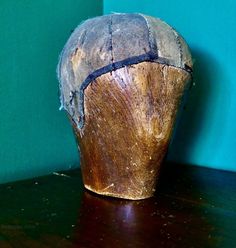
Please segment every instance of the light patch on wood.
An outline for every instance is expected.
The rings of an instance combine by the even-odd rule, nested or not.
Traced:
[[[72,68],[74,72],[75,75],[77,71],[81,64],[81,61],[86,57],[86,53],[81,49],[80,48],[76,48],[75,52],[72,54],[71,59]]]

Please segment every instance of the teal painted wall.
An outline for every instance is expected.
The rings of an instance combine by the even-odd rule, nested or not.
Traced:
[[[180,121],[172,144],[168,156],[169,160],[221,169],[236,171],[236,65],[235,61],[236,57],[236,0],[230,0],[225,1],[217,0],[199,0],[195,1],[183,0],[118,0],[104,0],[104,13],[107,14],[112,12],[140,12],[161,18],[174,27],[181,33],[188,43],[191,48],[195,64],[195,69],[194,76],[196,84],[189,95],[187,104]]]
[[[58,92],[58,83],[55,72],[59,54],[71,32],[82,20],[102,14],[102,1],[98,0],[42,0],[38,1],[30,0],[1,0],[0,5],[0,28],[1,32],[0,39],[0,120],[0,183],[49,173],[53,171],[69,169],[78,165],[79,161],[76,147],[71,128],[64,112],[57,111],[59,107]]]

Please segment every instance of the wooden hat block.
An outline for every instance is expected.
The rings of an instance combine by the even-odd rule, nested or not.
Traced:
[[[154,194],[161,164],[166,153],[180,104],[184,93],[188,87],[191,78],[192,64],[191,56],[188,47],[181,36],[171,27],[159,19],[139,14],[113,14],[87,20],[76,28],[63,49],[58,66],[58,77],[60,82],[61,100],[62,107],[68,112],[78,142],[81,155],[81,167],[84,185],[87,189],[99,194],[127,199],[137,200],[150,197]]]

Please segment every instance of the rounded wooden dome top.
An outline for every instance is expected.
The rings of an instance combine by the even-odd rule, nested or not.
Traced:
[[[61,99],[61,106],[68,112],[79,128],[83,127],[84,111],[83,107],[84,95],[84,91],[90,82],[103,74],[120,68],[126,66],[146,61],[154,62],[168,65],[182,69],[191,72],[192,68],[192,59],[187,45],[183,39],[174,29],[164,22],[159,19],[141,14],[112,14],[90,19],[79,25],[74,31],[67,42],[61,54],[57,70],[60,83]]]

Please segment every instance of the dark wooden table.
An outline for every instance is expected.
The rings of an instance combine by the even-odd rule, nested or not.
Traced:
[[[80,170],[71,171],[33,179],[1,185],[0,190],[0,248],[20,248],[77,247],[112,248],[119,247],[123,248],[128,247],[189,247],[212,247],[231,248],[236,247],[236,173],[226,172],[191,166],[184,166],[176,164],[166,164],[162,171],[157,193],[155,197],[146,200],[136,201],[129,201],[97,196],[83,189]]]

